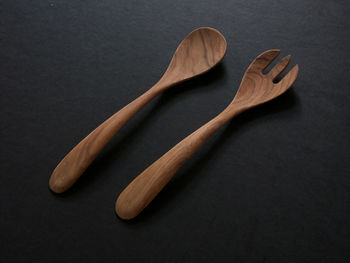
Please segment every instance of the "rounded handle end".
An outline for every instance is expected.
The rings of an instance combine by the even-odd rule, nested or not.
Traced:
[[[116,202],[115,207],[115,211],[119,218],[123,219],[124,220],[129,220],[135,218],[142,210],[141,208],[141,211],[137,211],[140,209],[135,209],[135,207],[129,202],[124,198],[124,192],[122,192],[119,196]]]
[[[85,171],[85,167],[77,166],[79,165],[72,166],[70,161],[69,159],[70,155],[67,155],[59,164],[55,169],[52,174],[49,180],[49,187],[51,191],[58,194],[62,193],[66,191],[77,181],[81,174]]]
[[[57,194],[60,194],[68,190],[71,184],[67,184],[69,183],[64,179],[64,177],[57,173],[55,169],[51,176],[49,180],[49,187],[51,191]]]

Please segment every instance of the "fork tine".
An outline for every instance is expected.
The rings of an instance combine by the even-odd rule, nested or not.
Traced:
[[[264,52],[257,57],[251,64],[249,68],[255,71],[262,71],[269,66],[276,57],[280,54],[280,50],[276,49],[272,49]]]
[[[267,75],[272,78],[272,80],[276,79],[285,69],[288,65],[290,61],[291,55],[287,55],[289,56],[284,57],[280,62],[273,67]]]
[[[288,73],[288,74],[283,77],[278,83],[274,84],[277,91],[277,96],[283,93],[292,86],[296,79],[297,78],[299,69],[298,65],[297,63]]]

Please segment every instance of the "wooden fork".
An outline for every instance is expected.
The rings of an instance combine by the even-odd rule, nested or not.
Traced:
[[[135,217],[148,205],[170,180],[181,166],[223,125],[237,115],[251,108],[269,101],[277,97],[290,88],[297,78],[298,72],[298,65],[295,65],[291,71],[277,83],[273,82],[288,65],[290,60],[290,55],[285,57],[266,74],[262,73],[272,62],[279,54],[280,50],[267,50],[257,57],[250,65],[246,71],[236,95],[227,108],[216,117],[184,139],[176,145],[134,179],[124,190],[119,196],[116,202],[115,210],[119,217],[123,219],[131,219]]]

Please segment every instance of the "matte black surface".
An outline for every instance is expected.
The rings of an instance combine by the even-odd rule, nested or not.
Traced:
[[[154,1],[115,0],[85,1],[24,1],[6,0],[0,2],[1,173],[0,262],[349,262],[350,254],[350,74],[349,1]],[[281,57],[292,53],[292,64],[300,64],[300,74],[292,90],[273,102],[245,113],[220,130],[178,173],[168,186],[137,219],[125,223],[114,214],[114,203],[118,195],[131,180],[178,142],[224,109],[234,96],[246,68],[259,53],[272,48],[282,49]],[[180,41],[190,32],[201,25],[219,29],[227,39],[229,49],[222,63],[206,75],[173,88],[154,100],[123,128],[73,188],[64,195],[53,195],[47,187],[49,176],[62,157],[77,143],[106,118],[151,87],[162,75]]]

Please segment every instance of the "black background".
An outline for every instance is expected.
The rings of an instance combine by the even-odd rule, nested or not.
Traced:
[[[349,1],[169,1],[102,0],[72,1],[28,1],[6,0],[0,2],[1,174],[0,192],[1,208],[1,262],[281,262],[349,262],[350,254],[350,120],[349,116],[350,74]],[[170,183],[139,217],[129,222],[122,221],[114,214],[114,203],[118,195],[131,180],[183,138],[218,114],[233,98],[246,68],[259,53],[272,48],[282,49],[281,57],[292,53],[292,65],[299,63],[299,76],[292,89],[274,101],[243,114],[224,127],[181,169]],[[71,190],[62,195],[55,195],[48,190],[49,176],[62,157],[95,127],[116,111],[150,88],[163,74],[177,45],[190,32],[200,26],[214,27],[223,33],[228,43],[227,53],[222,63],[207,74],[170,89],[150,103],[124,127]]]

